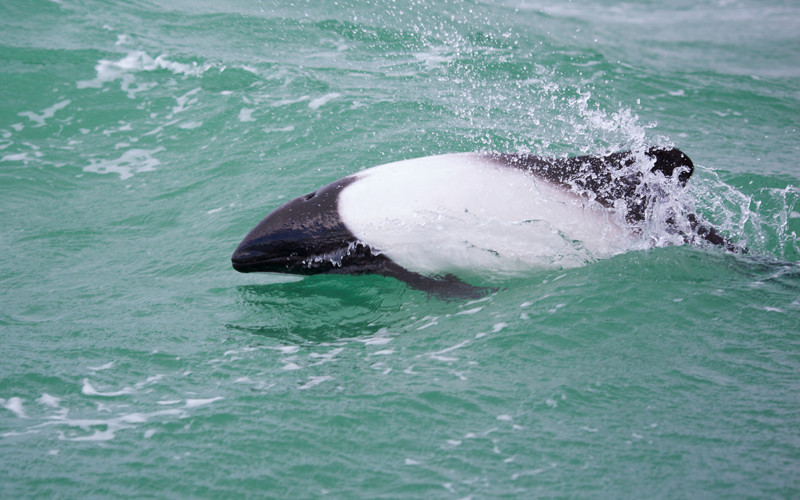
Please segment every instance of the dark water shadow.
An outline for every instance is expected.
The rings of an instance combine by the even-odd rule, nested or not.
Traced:
[[[428,304],[436,301],[425,293],[411,289],[397,280],[373,275],[353,276],[327,275],[307,277],[295,282],[259,285],[247,285],[236,287],[235,292],[247,315],[241,323],[225,325],[230,329],[268,337],[285,342],[298,343],[311,342],[315,343],[335,341],[344,338],[370,335],[383,328],[391,330],[401,328],[414,320],[415,316],[422,313]]]

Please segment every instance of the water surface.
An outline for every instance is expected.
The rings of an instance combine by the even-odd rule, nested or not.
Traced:
[[[249,1],[211,2],[12,1],[0,5],[0,284],[0,323],[4,358],[0,365],[0,491],[3,497],[336,498],[729,497],[796,497],[800,492],[800,354],[799,192],[800,8],[782,1],[626,2],[580,0],[557,5],[540,2]],[[552,155],[604,153],[643,144],[674,145],[687,152],[698,166],[689,187],[698,211],[751,252],[744,256],[688,246],[659,246],[564,270],[536,270],[502,282],[502,290],[480,301],[443,301],[383,277],[241,275],[230,268],[229,257],[243,235],[273,208],[332,180],[384,162],[460,151],[528,151]]]

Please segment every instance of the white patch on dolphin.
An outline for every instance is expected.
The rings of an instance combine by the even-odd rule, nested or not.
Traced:
[[[532,268],[577,267],[596,259],[610,257],[631,248],[631,236],[609,211],[524,170],[506,167],[482,155],[466,153],[421,158],[382,165],[356,174],[358,180],[343,188],[339,196],[339,213],[342,221],[358,240],[368,245],[375,252],[382,253],[404,268],[421,274],[460,273],[476,273],[485,278],[513,274]]]

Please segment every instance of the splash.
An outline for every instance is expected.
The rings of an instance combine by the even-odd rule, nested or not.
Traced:
[[[462,31],[457,23],[444,20],[436,31],[422,29],[418,45],[411,53],[420,66],[419,75],[430,75],[434,96],[445,103],[441,112],[447,130],[441,134],[443,147],[452,150],[447,144],[455,140],[459,149],[493,153],[502,152],[530,153],[542,156],[604,155],[621,151],[631,151],[635,161],[631,168],[645,176],[636,194],[658,201],[647,205],[644,219],[633,224],[622,217],[615,222],[642,236],[639,247],[648,248],[690,243],[704,245],[702,238],[687,238],[683,235],[693,233],[698,221],[705,220],[736,247],[745,248],[752,254],[762,254],[791,261],[800,260],[798,198],[798,188],[790,185],[752,189],[747,185],[734,187],[706,168],[698,166],[687,188],[678,185],[674,179],[648,175],[651,165],[643,153],[649,147],[683,147],[692,156],[690,145],[676,144],[668,137],[656,132],[658,124],[642,120],[636,111],[639,101],[626,105],[617,101],[613,90],[602,85],[614,65],[597,56],[591,63],[593,74],[586,76],[572,66],[547,65],[541,62],[546,54],[524,53],[518,47],[535,45],[526,34],[506,31],[497,26],[488,26],[483,34]],[[616,213],[624,214],[628,207],[616,206]],[[624,174],[636,173],[629,169]]]
[[[702,173],[702,180],[692,186],[692,195],[696,202],[699,210],[722,231],[730,235],[754,255],[766,255],[792,262],[800,260],[800,240],[797,235],[800,230],[800,215],[797,211],[797,207],[800,202],[800,188],[790,185],[783,187],[760,187],[750,192],[730,185],[723,181],[717,172],[705,169]],[[758,176],[751,176],[750,184],[762,181]]]

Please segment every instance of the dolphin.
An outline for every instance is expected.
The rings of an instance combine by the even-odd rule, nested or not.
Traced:
[[[413,287],[440,296],[479,296],[485,289],[468,284],[460,277],[464,275],[491,281],[493,277],[511,276],[528,269],[573,267],[633,249],[649,210],[665,196],[665,189],[684,189],[695,168],[688,156],[676,148],[652,147],[638,153],[628,151],[604,155],[554,158],[518,153],[458,153],[412,159],[381,165],[344,177],[276,208],[245,236],[232,255],[233,268],[241,272],[269,272],[307,275],[320,274],[376,274],[400,279]],[[678,235],[682,243],[706,242],[733,251],[737,248],[695,213],[689,213],[678,223],[675,217],[667,218],[668,232]]]

